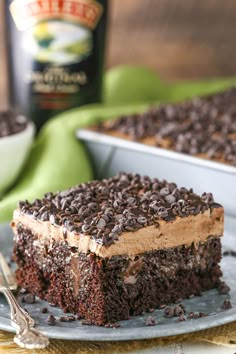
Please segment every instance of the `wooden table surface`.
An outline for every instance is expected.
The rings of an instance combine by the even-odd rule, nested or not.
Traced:
[[[236,25],[236,0],[207,0],[203,1],[195,0],[130,0],[126,1],[110,0],[110,21],[107,60],[107,67],[122,64],[138,64],[145,65],[156,70],[164,78],[174,80],[205,77],[227,76],[234,75],[236,71],[235,57],[236,53],[236,43],[235,39]],[[4,15],[3,4],[4,0],[0,0],[0,7],[0,106],[6,104],[7,79],[6,72],[6,64],[4,58],[4,52],[3,13]]]

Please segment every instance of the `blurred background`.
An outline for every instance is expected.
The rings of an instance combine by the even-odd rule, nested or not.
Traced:
[[[157,71],[162,78],[170,80],[195,79],[206,77],[215,77],[235,75],[236,71],[235,57],[236,51],[235,33],[236,29],[236,0],[206,0],[202,1],[196,0],[130,0],[122,3],[118,0],[110,0],[110,22],[106,66],[109,67],[121,64],[138,64],[147,66]],[[4,51],[5,46],[3,24],[4,11],[3,6],[4,1],[0,1],[0,104],[3,108],[6,104],[7,79],[6,72],[6,63]]]

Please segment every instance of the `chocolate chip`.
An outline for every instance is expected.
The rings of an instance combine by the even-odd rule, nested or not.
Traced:
[[[187,320],[184,314],[182,314],[184,313],[180,314],[177,320],[178,321],[186,321]]]
[[[113,203],[114,208],[117,208],[123,204],[123,201],[120,199],[115,199]]]
[[[236,257],[236,250],[228,250],[223,252],[223,256],[231,256]]]
[[[81,230],[82,232],[86,234],[87,233],[92,230],[90,229],[92,228],[91,225],[85,224],[83,224]]]
[[[150,308],[148,311],[150,313],[152,313],[156,310],[154,308]]]
[[[137,222],[142,225],[147,223],[147,218],[143,216],[139,216],[137,219]]]
[[[29,293],[29,294],[24,295],[23,299],[24,299],[23,301],[28,304],[34,304],[35,302],[35,295]]]
[[[204,202],[207,203],[213,203],[214,201],[212,193],[203,193],[201,197]]]
[[[65,197],[63,200],[62,198],[61,205],[61,209],[64,210],[69,206],[69,203]]]
[[[122,225],[115,225],[113,229],[111,230],[113,234],[114,233],[120,234],[121,233],[123,228]]]
[[[108,215],[109,218],[112,218],[114,214],[114,210],[111,208],[106,208],[104,212],[105,215]]]
[[[165,317],[170,318],[174,317],[175,314],[174,307],[166,307],[164,311],[164,315]]]
[[[104,218],[100,218],[98,221],[97,225],[96,225],[98,229],[103,229],[106,225],[106,220],[105,222]]]
[[[203,312],[199,312],[199,317],[204,317],[208,316],[208,314]]]
[[[180,306],[185,314],[186,312],[186,310],[184,304],[180,303],[179,306],[179,308]]]
[[[170,190],[166,187],[163,187],[160,191],[160,195],[162,196],[166,196],[170,194]]]
[[[157,323],[155,319],[153,318],[155,317],[149,316],[148,317],[145,322],[146,326],[155,326]]]
[[[183,310],[182,306],[178,305],[179,306],[175,306],[174,309],[174,316],[179,316],[183,314],[184,314],[184,308]]]
[[[186,203],[184,199],[180,199],[176,202],[178,203],[180,207],[184,207]]]
[[[229,299],[225,299],[221,307],[222,309],[227,310],[232,308],[232,305]]]
[[[42,314],[48,313],[48,309],[45,307],[41,309],[41,313],[44,313]]]
[[[194,313],[193,317],[194,319],[198,319],[200,317],[199,313],[195,312],[197,313]]]
[[[189,318],[191,319],[194,318],[194,312],[189,312],[188,317]]]
[[[160,218],[164,218],[168,217],[168,213],[167,209],[164,208],[166,207],[159,207],[158,210],[158,216],[162,217]]]
[[[121,325],[119,323],[115,322],[116,323],[107,323],[105,324],[105,328],[111,328],[115,329],[120,327]]]
[[[39,212],[36,210],[34,210],[33,213],[33,217],[36,218],[39,216]]]
[[[88,204],[88,208],[93,209],[91,210],[96,210],[98,206],[97,203],[93,202],[92,202]]]
[[[166,202],[170,204],[175,203],[176,199],[175,196],[174,196],[171,194],[170,194],[166,196],[165,197]]]
[[[108,187],[102,187],[101,190],[101,194],[106,195],[108,195],[110,191]]]
[[[50,214],[49,211],[45,211],[45,213],[44,211],[40,218],[42,221],[48,221],[49,219]]]
[[[127,200],[128,205],[131,205],[132,206],[136,204],[136,198],[132,197],[129,197]]]
[[[55,326],[56,324],[56,318],[52,315],[51,314],[47,317],[46,322],[47,324],[51,326]]]
[[[53,193],[51,192],[49,192],[45,194],[44,197],[45,199],[52,200],[53,196]]]
[[[59,321],[62,322],[70,322],[75,321],[75,317],[72,315],[70,316],[63,316],[59,317]]]
[[[219,289],[219,293],[222,294],[228,294],[230,290],[229,286],[224,282],[221,282],[218,289]]]
[[[158,306],[158,309],[164,309],[166,306],[166,304],[162,304]]]

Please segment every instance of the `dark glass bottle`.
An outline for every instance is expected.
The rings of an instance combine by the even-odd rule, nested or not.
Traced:
[[[9,65],[10,89],[10,102],[11,106],[24,113],[34,121],[38,129],[52,116],[62,111],[86,104],[101,101],[101,96],[107,16],[107,0],[6,0]]]

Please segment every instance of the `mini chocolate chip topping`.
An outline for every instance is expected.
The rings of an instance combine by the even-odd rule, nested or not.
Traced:
[[[121,173],[118,175],[108,179],[83,183],[68,190],[56,193],[57,194],[47,193],[42,200],[37,199],[33,202],[23,201],[19,202],[19,207],[22,212],[29,215],[36,220],[46,221],[59,226],[68,231],[88,235],[100,244],[109,245],[119,238],[119,235],[124,232],[132,232],[144,227],[152,225],[159,226],[158,222],[162,219],[168,222],[174,220],[177,216],[184,217],[193,216],[219,206],[214,201],[212,194],[208,193],[204,193],[200,196],[196,195],[192,189],[178,188],[176,184],[165,181],[161,181],[156,178],[152,179],[146,176],[140,176],[139,174]]]
[[[34,295],[30,293],[26,294],[22,299],[22,302],[24,302],[28,304],[34,304],[35,302],[35,295]]]
[[[104,132],[117,131],[126,135],[134,141],[140,141],[145,138],[151,137],[154,138],[157,146],[164,147],[163,140],[165,140],[165,147],[175,151],[192,155],[204,155],[210,159],[222,161],[236,166],[236,87],[217,94],[200,98],[195,98],[179,104],[168,104],[153,108],[142,114],[135,114],[120,117],[113,121],[102,123],[97,127],[99,131]]]
[[[227,310],[232,308],[232,305],[229,299],[225,299],[221,307],[222,309]]]
[[[154,326],[158,323],[157,322],[153,316],[148,316],[148,317],[145,322],[146,326]]]
[[[48,313],[48,308],[47,307],[43,307],[41,310],[41,313],[46,314],[44,313]]]
[[[0,114],[0,138],[19,133],[25,129],[27,125],[27,120],[24,116],[20,115],[17,114],[11,111],[1,111]]]
[[[46,322],[47,324],[51,326],[55,326],[56,324],[56,318],[51,314],[47,317]]]
[[[73,315],[69,315],[71,316],[61,316],[59,319],[60,322],[71,322],[76,320],[75,316]]]

